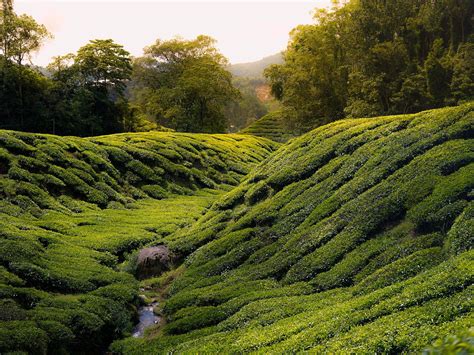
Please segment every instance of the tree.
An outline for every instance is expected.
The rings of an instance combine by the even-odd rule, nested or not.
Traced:
[[[454,97],[457,101],[472,100],[474,97],[474,41],[472,42],[465,43],[460,46],[456,55],[453,61],[453,77],[451,83],[451,90]]]
[[[130,55],[121,45],[116,44],[111,40],[93,40],[78,50],[77,54],[68,54],[64,56],[55,57],[48,67],[54,84],[51,93],[54,104],[52,123],[55,133],[63,134],[88,135],[105,134],[123,131],[126,127],[124,122],[129,120],[130,114],[127,101],[124,95],[124,91],[130,79],[132,69]]]
[[[75,64],[87,83],[94,86],[106,88],[122,95],[127,83],[130,80],[132,69],[130,53],[125,50],[122,45],[117,44],[110,38],[105,40],[91,40],[90,43],[80,48],[77,53],[74,59]]]
[[[1,88],[2,108],[0,115],[2,125],[24,130],[30,129],[30,119],[29,114],[32,108],[38,108],[38,99],[42,97],[45,81],[38,73],[24,66],[24,60],[30,57],[33,52],[39,49],[45,40],[51,36],[46,27],[36,22],[32,17],[25,15],[19,16],[15,14],[11,0],[3,0],[0,12],[0,52],[2,84]],[[30,90],[38,89],[37,95],[30,96]],[[38,118],[47,112],[39,112],[33,115]]]
[[[296,123],[296,128],[311,125],[319,125],[343,117],[347,98],[348,86],[347,88],[349,58],[344,49],[350,46],[348,42],[352,39],[348,27],[350,18],[349,7],[339,8],[335,6],[334,11],[320,10],[314,16],[317,25],[302,25],[295,28],[290,34],[290,40],[287,50],[284,54],[285,64],[272,66],[264,72],[271,85],[273,95],[282,101],[287,116],[291,116]]]
[[[449,85],[451,78],[451,73],[449,59],[446,57],[442,39],[435,40],[432,48],[425,62],[425,69],[427,82],[428,92],[432,100],[434,105],[438,107],[443,105],[446,99],[450,94],[449,89]]]
[[[8,32],[7,30],[10,26],[9,22],[12,17],[13,13],[13,5],[12,0],[2,0],[0,10],[0,36],[1,34],[0,43],[2,52],[5,57],[8,50]]]
[[[322,10],[317,12],[312,25],[299,26],[292,31],[290,41],[284,55],[285,62],[281,65],[273,66],[266,70],[266,75],[271,85],[273,94],[282,102],[286,117],[297,125],[314,127],[342,117],[360,117],[413,112],[429,108],[453,104],[474,98],[472,86],[472,68],[473,49],[471,44],[473,30],[474,4],[473,0],[351,0],[340,6],[336,1],[332,11]]]
[[[50,132],[48,126],[49,116],[51,112],[49,104],[49,90],[52,82],[32,68],[20,66],[15,63],[11,63],[1,56],[0,57],[0,88],[0,129],[5,129],[20,130],[42,132]]]
[[[1,42],[2,53],[4,57],[15,62],[20,65],[22,65],[25,59],[30,57],[32,53],[36,51],[41,47],[45,40],[52,37],[44,25],[39,24],[31,17],[25,14],[18,16],[12,11],[4,11],[2,16],[3,20],[0,26],[2,35],[0,40]]]
[[[195,132],[224,132],[227,127],[224,110],[228,102],[238,98],[238,92],[232,84],[232,75],[225,69],[228,60],[215,48],[215,41],[210,37],[202,35],[193,40],[174,39],[167,41],[157,40],[155,44],[145,49],[145,56],[134,61],[134,83],[132,87],[132,94],[133,100],[143,113],[160,124],[180,131]]]
[[[257,97],[257,92],[263,88],[268,87],[263,79],[257,78],[252,79],[239,77],[233,77],[233,84],[240,92],[240,98],[236,100],[232,100],[226,105],[225,112],[225,116],[229,125],[229,131],[234,132],[239,131],[254,121],[262,117],[268,113],[268,109],[261,98]]]

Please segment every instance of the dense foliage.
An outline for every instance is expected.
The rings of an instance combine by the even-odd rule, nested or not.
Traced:
[[[38,24],[31,16],[15,14],[11,2],[7,0],[0,13],[0,128],[65,135],[90,136],[120,132],[162,130],[162,124],[174,130],[192,132],[218,132],[237,131],[250,121],[266,114],[266,109],[259,101],[254,91],[241,80],[240,90],[234,86],[226,58],[219,53],[212,38],[202,35],[191,41],[176,39],[165,41],[158,40],[145,50],[145,56],[134,60],[133,64],[129,53],[120,45],[109,39],[91,41],[79,49],[77,53],[55,57],[46,70],[24,62],[51,36],[44,25]]]
[[[473,202],[474,174],[474,104],[408,115],[344,120],[319,128],[289,142],[251,172],[244,182],[214,203],[210,210],[189,228],[179,231],[167,242],[174,252],[187,257],[170,289],[164,309],[168,322],[157,336],[141,339],[128,339],[114,343],[113,351],[128,353],[211,352],[247,352],[278,353],[310,350],[319,353],[397,353],[422,351],[437,339],[464,333],[472,325],[474,266]],[[448,339],[435,344],[433,349],[469,348],[469,344],[454,343]]]
[[[123,93],[130,78],[132,70],[130,54],[119,45],[110,40],[94,40],[79,49],[76,55],[70,54],[54,58],[48,69],[51,76],[51,88],[48,93],[51,103],[50,122],[53,134],[89,136],[124,131],[127,118],[130,114],[128,104]]]
[[[0,92],[0,128],[68,135],[90,136],[124,131],[131,119],[138,121],[132,115],[131,110],[124,95],[125,86],[131,76],[131,60],[128,53],[119,45],[110,40],[94,40],[79,49],[78,53],[55,58],[48,68],[48,78],[33,67],[13,61],[4,55],[0,55]]]
[[[236,185],[252,166],[261,161],[277,148],[277,144],[261,138],[236,135],[194,135],[174,133],[152,133],[112,135],[87,139],[5,131],[0,131],[0,353],[19,351],[30,353],[95,352],[105,349],[112,340],[130,333],[137,302],[138,284],[133,275],[120,271],[120,264],[130,252],[147,243],[163,243],[174,231],[194,222],[220,193]]]
[[[215,40],[207,36],[200,35],[194,40],[173,39],[168,41],[157,40],[155,44],[145,49],[145,56],[134,61],[134,82],[132,88],[132,96],[134,102],[143,114],[161,124],[179,131],[194,132],[225,132],[227,128],[227,122],[224,112],[227,102],[238,98],[238,92],[232,84],[232,76],[225,68],[227,61],[215,47]]]
[[[273,94],[282,102],[282,110],[276,110],[267,86],[261,78],[233,79],[227,62],[210,38],[158,40],[136,59],[112,40],[92,40],[73,54],[56,57],[45,71],[25,63],[50,35],[46,28],[27,15],[15,15],[11,0],[2,0],[0,15],[0,127],[17,130],[0,130],[0,353],[229,353],[279,353],[305,351],[320,353],[469,353],[473,351],[474,239],[474,101],[474,3],[469,0],[352,0],[315,14],[316,24],[296,27],[282,62],[266,70]],[[169,254],[168,272],[139,282],[139,251],[143,246],[162,246]],[[150,298],[159,299],[160,324],[150,327],[143,338],[129,338],[139,305]],[[181,133],[234,131],[249,125],[238,134]],[[159,132],[102,135],[113,132],[163,130]],[[68,137],[19,131],[30,131],[95,137]],[[250,69],[259,71],[269,57]],[[295,137],[315,126],[321,126],[302,136]]]
[[[397,0],[391,1],[369,0],[353,0],[341,6],[336,5],[332,11],[322,10],[315,13],[315,25],[300,25],[293,30],[288,48],[284,54],[285,64],[272,66],[265,72],[272,84],[273,93],[284,103],[287,117],[300,125],[310,124],[316,126],[345,117],[369,117],[388,114],[417,112],[426,109],[456,104],[474,98],[474,2],[467,0],[456,1],[436,0]]]
[[[44,25],[39,24],[31,17],[25,14],[21,15],[17,15],[13,10],[12,0],[2,0],[0,8],[0,51],[5,58],[21,65],[25,59],[29,59],[32,52],[39,49],[45,40],[51,35]]]

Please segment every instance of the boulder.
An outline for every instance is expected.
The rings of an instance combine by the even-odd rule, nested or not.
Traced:
[[[158,276],[164,272],[170,270],[171,266],[171,254],[167,246],[163,245],[158,246],[143,248],[139,253],[137,260],[137,278],[142,279]]]

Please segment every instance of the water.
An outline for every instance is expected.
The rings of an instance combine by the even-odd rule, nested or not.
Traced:
[[[143,337],[145,330],[149,327],[159,323],[162,317],[155,315],[153,311],[154,307],[158,305],[157,301],[147,305],[139,308],[138,315],[139,313],[139,323],[135,327],[132,334],[133,337]]]

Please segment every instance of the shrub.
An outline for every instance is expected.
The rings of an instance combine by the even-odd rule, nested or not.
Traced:
[[[140,188],[151,197],[157,199],[161,199],[166,198],[168,194],[167,194],[166,190],[161,187],[162,186],[154,185],[145,185]]]
[[[443,339],[439,339],[430,347],[424,350],[422,354],[468,354],[474,352],[474,328],[470,328],[469,330],[462,333],[458,335],[452,335],[448,336]]]
[[[10,321],[0,323],[0,351],[3,353],[7,353],[16,351],[25,352],[31,354],[43,354],[47,352],[48,337],[46,332],[38,327],[34,322],[26,321]]]

